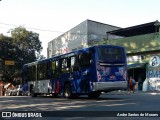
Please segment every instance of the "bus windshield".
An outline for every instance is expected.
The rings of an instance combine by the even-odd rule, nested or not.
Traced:
[[[124,63],[125,62],[124,49],[115,47],[107,47],[109,48],[103,47],[99,47],[98,50],[98,56],[100,61],[104,62],[108,62],[112,63],[115,62],[120,63]]]

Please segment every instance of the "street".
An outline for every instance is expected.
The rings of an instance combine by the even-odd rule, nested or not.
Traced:
[[[14,112],[19,111],[38,111],[36,112],[43,111],[91,111],[100,111],[98,112],[105,111],[117,111],[121,112],[132,111],[138,112],[149,111],[160,111],[160,101],[159,103],[160,97],[160,93],[151,92],[146,92],[134,93],[136,94],[124,92],[123,91],[121,92],[117,92],[105,93],[100,96],[100,98],[96,99],[88,99],[88,97],[87,96],[83,96],[76,99],[66,99],[61,97],[55,98],[54,98],[50,96],[40,96],[33,98],[29,96],[0,96],[0,110],[1,112],[6,111],[10,111]],[[97,116],[93,114],[93,115],[88,117],[95,117]],[[81,116],[76,116],[79,117]]]

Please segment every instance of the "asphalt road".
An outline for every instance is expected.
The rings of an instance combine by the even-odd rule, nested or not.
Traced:
[[[47,114],[45,111],[51,111],[49,112],[48,112],[48,117],[44,119],[67,119],[70,120],[75,119],[79,120],[84,118],[85,120],[90,119],[94,120],[95,119],[109,119],[111,118],[109,117],[121,115],[118,117],[113,118],[118,120],[123,119],[133,119],[137,120],[137,116],[135,115],[140,115],[140,113],[144,113],[147,117],[143,116],[145,117],[141,117],[138,119],[146,119],[150,120],[151,118],[154,119],[160,119],[160,93],[156,92],[139,92],[134,94],[132,93],[128,93],[123,91],[121,92],[115,92],[102,94],[99,99],[90,99],[89,100],[87,96],[82,96],[76,99],[66,99],[62,97],[54,98],[50,96],[39,96],[35,98],[33,98],[29,96],[0,96],[0,111],[3,112],[7,111],[8,112],[16,112],[20,113],[31,112],[41,113],[42,111],[42,118],[31,118],[35,120],[39,119],[43,120],[44,118],[43,115]],[[148,117],[147,115],[148,113],[151,114],[155,115],[154,117]],[[1,119],[10,119],[10,118],[0,118]],[[13,119],[21,119],[16,117],[17,118],[11,118]],[[98,117],[101,116],[101,113],[103,117]],[[63,114],[65,117],[62,118]],[[158,116],[159,117],[155,117],[157,114]],[[128,115],[125,117],[126,113]]]

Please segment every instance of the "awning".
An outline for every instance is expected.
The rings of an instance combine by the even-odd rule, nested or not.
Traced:
[[[127,65],[127,69],[140,68],[144,68],[146,64],[147,63],[134,63],[136,64],[131,64]]]
[[[5,85],[4,88],[6,89],[12,84],[10,83],[9,83]]]
[[[151,22],[139,25],[129,27],[125,28],[121,28],[117,30],[109,31],[107,33],[115,35],[120,36],[128,37],[133,36],[152,33],[158,32],[156,30],[156,26],[155,25],[159,26],[157,25],[159,25],[159,21],[153,21],[155,22]]]

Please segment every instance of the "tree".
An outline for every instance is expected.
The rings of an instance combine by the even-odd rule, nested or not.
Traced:
[[[23,64],[35,61],[36,60],[36,56],[37,52],[39,55],[42,49],[41,42],[39,39],[39,34],[35,33],[31,31],[27,31],[25,28],[20,26],[21,27],[14,28],[16,29],[11,30],[11,37],[13,40],[13,44],[17,46],[21,51],[22,51],[24,52],[18,55],[21,58],[19,62]]]
[[[20,67],[19,64],[17,64],[14,66],[9,66],[4,64],[6,60],[18,61],[19,57],[18,57],[17,53],[21,53],[20,54],[22,53],[17,46],[15,46],[11,43],[13,42],[12,38],[5,36],[2,34],[0,34],[0,57],[3,61],[3,68],[2,70],[3,76],[6,80],[11,82],[12,80],[13,75],[16,69],[18,69]]]
[[[13,66],[8,66],[4,65],[3,69],[4,67],[3,73],[8,80],[10,81],[12,79],[13,81],[13,77],[16,72],[17,75],[17,71],[20,72],[24,64],[29,63],[37,60],[36,55],[36,54],[40,54],[38,55],[42,57],[41,58],[42,60],[43,56],[41,56],[40,53],[42,49],[41,42],[39,39],[39,34],[35,33],[31,31],[27,31],[24,27],[18,27],[16,28],[11,30],[11,37],[4,36],[3,34],[0,34],[0,57],[3,61],[7,60],[11,60],[15,62],[15,65]]]
[[[33,49],[35,53],[36,52],[40,53],[42,49],[41,42],[39,39],[39,34],[35,33],[31,31],[27,31],[25,28],[20,26],[21,27],[16,28],[12,30],[11,31],[11,36],[13,39],[14,44],[17,45],[20,49],[25,50],[33,51]]]
[[[37,54],[37,60],[42,60],[47,58],[43,55],[39,54]]]

